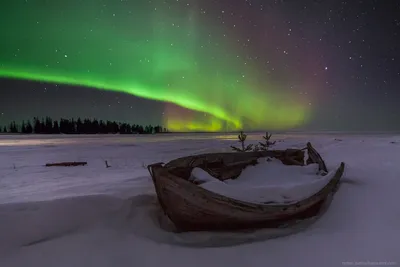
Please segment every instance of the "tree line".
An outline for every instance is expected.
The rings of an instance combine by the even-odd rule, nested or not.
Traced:
[[[118,133],[123,134],[144,134],[163,133],[168,132],[167,129],[159,125],[154,126],[150,125],[144,126],[136,124],[122,123],[114,121],[106,121],[94,119],[83,119],[79,118],[75,119],[64,119],[62,118],[58,121],[48,117],[40,119],[34,116],[32,123],[29,121],[22,121],[19,125],[14,121],[9,124],[8,126],[0,127],[0,132],[6,133],[41,134],[114,134]]]

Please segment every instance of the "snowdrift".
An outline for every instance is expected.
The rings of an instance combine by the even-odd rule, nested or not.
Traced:
[[[200,168],[195,168],[192,173],[195,180],[201,180],[205,182],[199,185],[205,189],[238,200],[254,203],[288,203],[300,201],[314,194],[324,187],[333,177],[338,166],[324,176],[317,176],[318,168],[318,164],[313,164],[306,166],[288,166],[284,165],[278,160],[267,161],[263,159],[256,165],[245,168],[238,178],[224,181],[216,179]]]
[[[130,207],[130,203],[121,199],[105,195],[87,195],[47,201],[20,203],[5,204],[0,206],[0,250],[7,248],[29,246],[67,235],[84,229],[95,224],[110,218],[121,218],[126,217]]]
[[[91,229],[104,226],[121,230],[122,229],[137,236],[154,242],[180,246],[201,247],[211,247],[230,246],[289,235],[303,230],[316,221],[317,217],[307,220],[293,227],[282,229],[265,229],[232,233],[205,232],[201,233],[190,232],[186,233],[176,233],[159,206],[155,195],[138,195],[128,199],[124,199],[103,195],[90,195],[27,203],[13,203],[0,206],[0,236],[0,250],[4,253],[16,248],[33,246],[71,235],[82,233]]]

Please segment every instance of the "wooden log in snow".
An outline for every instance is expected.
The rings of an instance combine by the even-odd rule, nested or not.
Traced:
[[[57,166],[62,167],[79,166],[83,166],[87,165],[87,162],[61,162],[57,163],[48,163],[44,166],[49,167]]]

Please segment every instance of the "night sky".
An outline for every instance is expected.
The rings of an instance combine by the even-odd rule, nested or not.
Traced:
[[[0,125],[37,116],[66,117],[85,117],[143,124],[162,124],[169,129],[182,131],[199,130],[219,131],[245,129],[279,130],[400,131],[400,1],[394,0],[345,1],[333,0],[296,1],[274,0],[67,0],[3,0],[0,6]]]

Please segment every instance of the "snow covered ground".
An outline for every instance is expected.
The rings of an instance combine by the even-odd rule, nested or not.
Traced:
[[[297,134],[272,136],[285,141],[277,143],[276,148],[302,147],[310,140],[326,161],[329,169],[335,167],[342,161],[347,164],[343,183],[325,214],[307,229],[292,235],[271,239],[272,233],[264,230],[234,234],[196,233],[176,234],[165,231],[160,226],[157,218],[159,209],[150,177],[145,166],[151,163],[168,160],[189,154],[229,150],[229,145],[236,143],[236,135],[193,134],[189,135],[125,136],[14,136],[0,135],[0,267],[29,267],[130,266],[275,266],[348,266],[374,265],[395,266],[400,265],[400,136],[388,135],[317,135]],[[87,161],[89,165],[80,167],[43,167],[47,163],[61,161]],[[250,134],[247,140],[259,140],[261,135]],[[106,169],[105,160],[111,167]]]

